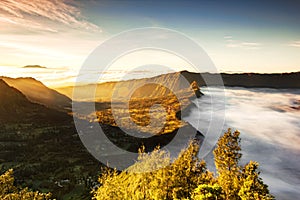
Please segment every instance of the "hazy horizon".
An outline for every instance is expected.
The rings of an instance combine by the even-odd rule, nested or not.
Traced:
[[[71,69],[69,70],[62,68],[49,68],[42,66],[41,68],[37,67],[12,67],[6,68],[0,65],[0,76],[8,77],[13,78],[33,78],[41,82],[47,86],[51,88],[57,88],[61,87],[74,86],[78,73],[79,72]],[[121,70],[110,70],[102,72],[96,71],[90,71],[85,73],[89,75],[102,76],[98,83],[123,80],[130,80],[134,79],[147,78],[170,73],[183,71],[187,69],[181,69],[176,71],[170,70],[161,70],[157,69],[147,70],[131,70],[127,71]],[[247,71],[249,72],[237,71],[223,71],[219,73],[227,73],[231,74],[240,73],[249,73],[270,74],[291,73],[300,72],[300,71],[276,72],[271,72],[265,73],[259,72],[255,72]],[[89,84],[92,82],[87,82],[81,84]],[[197,72],[192,70],[186,70],[192,72]],[[200,73],[206,73],[205,71]]]

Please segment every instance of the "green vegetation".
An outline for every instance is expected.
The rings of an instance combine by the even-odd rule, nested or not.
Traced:
[[[259,176],[258,167],[258,163],[251,161],[244,166],[239,165],[239,161],[241,157],[241,152],[239,133],[238,131],[233,132],[229,129],[218,141],[216,149],[214,150],[215,162],[217,173],[215,174],[211,172],[206,168],[206,164],[203,160],[199,160],[197,156],[199,144],[193,142],[179,154],[178,158],[172,161],[168,152],[158,149],[149,154],[145,153],[142,148],[138,161],[132,166],[126,170],[121,172],[108,169],[99,179],[100,184],[99,188],[93,191],[94,199],[98,200],[113,199],[128,199],[132,200],[147,199],[159,200],[160,199],[184,199],[207,200],[257,200],[269,200],[275,198],[269,192],[267,187]]]
[[[11,169],[9,170],[0,176],[0,198],[3,200],[19,200],[23,199],[30,200],[45,200],[50,199],[51,195],[50,193],[41,193],[37,191],[35,192],[28,190],[28,188],[20,189],[15,186],[14,187],[14,183],[13,170]]]
[[[64,199],[82,199],[86,200],[91,198],[90,192],[90,188],[97,183],[97,177],[99,176],[101,164],[88,153],[82,144],[77,134],[72,125],[61,125],[53,126],[41,124],[22,124],[0,124],[0,139],[1,143],[0,148],[1,152],[0,157],[0,174],[5,172],[12,168],[14,169],[15,184],[23,187],[27,187],[34,191],[48,192],[52,192],[52,197],[59,200]]]
[[[239,131],[232,132],[228,130],[219,140],[214,151],[216,170],[216,175],[206,168],[206,164],[203,160],[199,160],[197,156],[199,145],[192,142],[176,159],[172,160],[169,153],[158,148],[151,153],[145,153],[144,149],[141,149],[138,160],[133,166],[122,172],[106,168],[99,179],[100,186],[92,192],[93,198],[98,200],[113,199],[184,199],[209,200],[214,199],[225,200],[270,200],[275,198],[269,194],[268,188],[259,176],[258,163],[251,161],[244,166],[239,165],[241,154]],[[89,190],[97,184],[96,179],[99,167],[97,163],[92,161],[82,149],[73,149],[74,143],[66,144],[62,141],[72,141],[76,139],[67,134],[65,135],[61,132],[68,132],[69,127],[54,128],[23,126],[6,126],[2,127],[6,134],[2,134],[2,141],[6,141],[4,147],[6,156],[2,156],[0,167],[2,172],[6,171],[0,178],[0,199],[50,199],[50,190],[53,197],[59,199],[90,199]],[[12,176],[11,166],[15,168],[16,174],[16,182]],[[28,186],[30,190],[17,188],[14,184],[22,186]],[[21,156],[23,151],[33,153],[25,157]],[[33,192],[31,190],[38,190],[47,193]],[[77,148],[81,141],[77,141]],[[13,135],[16,131],[19,135]],[[31,141],[27,145],[25,141]],[[77,152],[71,154],[65,152]]]

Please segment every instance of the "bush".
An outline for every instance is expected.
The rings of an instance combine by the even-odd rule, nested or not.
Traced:
[[[37,191],[35,192],[29,190],[28,188],[20,189],[14,186],[14,182],[13,171],[14,170],[10,169],[0,176],[0,199],[5,200],[19,200],[23,199],[30,200],[46,200],[50,199],[51,195],[50,193],[41,193]]]

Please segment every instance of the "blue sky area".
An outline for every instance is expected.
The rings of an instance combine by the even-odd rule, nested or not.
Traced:
[[[117,1],[79,0],[34,0],[30,1],[24,0],[2,0],[0,4],[0,65],[7,70],[11,67],[19,67],[30,64],[37,64],[52,68],[64,68],[68,70],[78,70],[88,55],[101,43],[116,34],[130,29],[148,27],[159,27],[171,29],[181,32],[193,39],[205,50],[220,71],[235,72],[283,72],[300,71],[300,1],[218,1],[214,0],[208,1],[130,1],[123,0]],[[178,64],[178,69],[182,70]]]

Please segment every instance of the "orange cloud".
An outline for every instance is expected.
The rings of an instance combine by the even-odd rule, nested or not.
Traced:
[[[9,28],[8,25],[17,26],[15,25],[25,27],[31,30],[40,30],[52,32],[57,32],[57,26],[67,26],[70,28],[76,28],[85,30],[90,31],[101,31],[101,29],[96,25],[88,21],[82,14],[79,8],[75,6],[75,2],[68,0],[6,0],[0,0],[0,25],[3,27]]]

